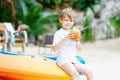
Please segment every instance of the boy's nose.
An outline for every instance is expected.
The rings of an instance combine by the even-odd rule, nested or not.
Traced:
[[[66,22],[68,23],[72,22],[70,21]]]

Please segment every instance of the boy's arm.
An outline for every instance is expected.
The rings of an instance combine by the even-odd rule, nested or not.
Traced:
[[[52,49],[54,52],[58,51],[59,48],[68,40],[69,40],[69,37],[67,36],[60,41],[54,45],[53,44]]]
[[[78,52],[81,52],[79,51],[83,48],[82,47],[80,43],[80,41],[76,41],[76,47]]]
[[[57,43],[53,45],[52,49],[54,52],[58,51],[59,48],[67,41],[76,37],[74,35],[73,33],[69,33],[67,36]]]

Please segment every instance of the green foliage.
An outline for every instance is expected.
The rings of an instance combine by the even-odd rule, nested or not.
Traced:
[[[118,14],[118,16],[110,18],[110,21],[113,25],[115,29],[115,35],[116,37],[120,37],[120,14]]]
[[[52,4],[50,3],[58,4],[62,2],[62,0],[44,0],[39,2],[43,2],[47,4]]]
[[[51,13],[47,14],[49,15],[43,15],[46,14],[42,12],[42,5],[35,0],[17,0],[16,5],[17,15],[19,20],[23,23],[29,25],[33,36],[38,36],[39,34],[43,34],[49,31],[45,26],[47,25],[45,24],[53,23],[56,19],[56,15]]]
[[[46,8],[49,9],[56,9],[57,5],[61,4],[63,0],[36,0],[40,3],[40,5],[41,3],[45,10]],[[46,5],[47,5],[47,6],[46,7]]]
[[[7,2],[7,0],[0,0],[0,22],[12,22],[12,14],[10,8],[9,9],[10,6]],[[9,18],[8,16],[9,14]]]
[[[89,41],[94,41],[95,39],[95,35],[93,35],[93,31],[91,27],[91,21],[92,21],[88,16],[84,21],[83,25],[85,29],[87,26],[88,28],[84,30],[83,36],[82,37],[82,41],[86,41],[84,42]]]
[[[43,34],[49,31],[47,27],[46,29],[47,24],[54,23],[56,23],[59,29],[60,27],[60,25],[58,19],[58,12],[54,13],[52,10],[54,9],[59,10],[67,6],[64,6],[67,4],[68,7],[73,7],[75,9],[79,10],[83,10],[87,11],[88,7],[89,8],[94,12],[94,7],[95,5],[100,3],[100,0],[70,0],[72,1],[68,0],[14,0],[15,2],[16,14],[18,23],[20,24],[22,23],[26,24],[30,26],[31,30],[33,36],[38,36],[39,34]],[[8,14],[11,15],[12,13],[9,8],[11,8],[7,6],[9,5],[3,4],[1,3],[5,2],[4,3],[8,0],[0,0],[0,19],[1,21],[5,21],[5,22],[7,21],[12,22],[11,19],[12,21],[12,16],[9,16],[8,18]],[[89,27],[88,29],[84,30],[84,33],[83,38],[85,41],[90,40],[92,40],[94,37],[92,33],[93,33],[92,30],[90,23],[92,22],[88,20],[90,19],[86,19],[84,22],[84,27]],[[58,8],[55,8],[56,7]]]
[[[77,0],[78,4],[78,6],[80,9],[81,10],[85,10],[85,12],[90,8],[93,12],[94,13],[95,13],[94,8],[96,4],[100,4],[101,3],[100,0]]]
[[[62,2],[62,0],[52,0],[57,4],[58,4]]]

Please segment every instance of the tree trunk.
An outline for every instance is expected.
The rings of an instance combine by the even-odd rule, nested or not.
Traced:
[[[10,8],[12,13],[12,21],[15,29],[17,26],[17,22],[16,15],[15,4],[15,0],[8,0],[6,1],[10,4]]]

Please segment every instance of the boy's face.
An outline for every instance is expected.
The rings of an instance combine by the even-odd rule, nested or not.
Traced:
[[[73,26],[74,22],[75,21],[73,21],[67,16],[62,19],[59,19],[59,20],[61,24],[63,29],[68,30]]]

